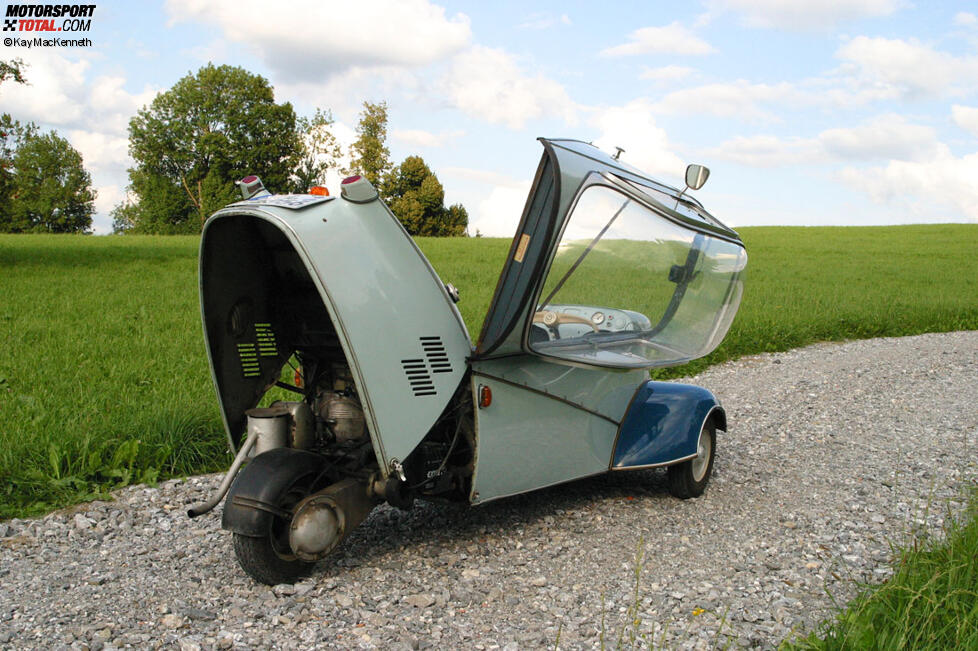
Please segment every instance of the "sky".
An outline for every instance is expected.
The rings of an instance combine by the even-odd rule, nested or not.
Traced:
[[[57,35],[92,40],[87,47],[3,45],[0,59],[22,58],[29,85],[4,84],[0,90],[0,110],[65,136],[82,155],[98,192],[95,233],[111,231],[110,211],[126,198],[129,120],[158,94],[209,62],[239,66],[269,79],[278,102],[291,102],[299,115],[311,115],[317,107],[332,110],[337,138],[350,143],[364,101],[389,103],[389,147],[395,163],[414,153],[423,156],[445,187],[447,203],[461,202],[470,214],[470,233],[508,237],[513,235],[542,150],[537,137],[572,138],[591,142],[610,152],[621,146],[623,160],[679,188],[687,162],[710,167],[710,181],[694,195],[719,219],[730,225],[855,225],[978,221],[978,4],[892,0],[706,0],[686,2],[435,2],[411,0],[260,2],[256,0],[172,0],[140,2],[96,1],[89,32]],[[337,176],[325,179],[335,194]],[[5,31],[3,37],[35,35]]]

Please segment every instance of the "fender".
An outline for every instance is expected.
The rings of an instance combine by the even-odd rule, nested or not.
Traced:
[[[287,448],[276,448],[256,456],[237,476],[226,499],[222,517],[222,528],[246,536],[259,537],[268,535],[273,518],[277,516],[291,518],[291,514],[283,514],[279,504],[282,497],[297,480],[305,476],[320,474],[330,476],[329,464],[323,457],[306,451]]]
[[[720,403],[710,391],[701,387],[677,383],[648,381],[639,386],[620,425],[611,464],[610,470],[643,468],[670,465],[696,456],[699,434],[707,418],[713,418],[717,429],[726,430],[726,415]]]

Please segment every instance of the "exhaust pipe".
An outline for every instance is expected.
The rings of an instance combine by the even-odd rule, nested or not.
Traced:
[[[191,519],[213,510],[226,495],[234,478],[253,448],[256,454],[287,445],[290,410],[286,407],[279,405],[266,408],[254,408],[245,412],[248,418],[247,437],[217,491],[211,499],[189,509],[187,513]]]
[[[216,493],[207,501],[196,505],[190,508],[187,513],[191,519],[207,513],[214,509],[221,501],[227,493],[234,478],[240,469],[258,439],[259,433],[257,429],[252,428],[224,477]]]

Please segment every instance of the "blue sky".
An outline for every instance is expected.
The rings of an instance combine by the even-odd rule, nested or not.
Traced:
[[[242,66],[271,80],[278,101],[291,101],[300,115],[321,107],[333,110],[338,138],[350,141],[362,100],[389,102],[392,159],[420,153],[440,177],[449,202],[461,201],[469,210],[471,230],[508,237],[513,232],[541,151],[535,137],[569,137],[624,149],[623,159],[673,184],[679,184],[686,162],[709,165],[713,176],[697,196],[718,218],[734,226],[765,224],[867,224],[978,221],[978,6],[968,3],[891,0],[828,0],[788,3],[778,0],[707,0],[685,3],[578,3],[375,1],[367,3],[170,0],[161,3],[97,2],[87,49],[3,47],[0,59],[23,58],[30,86],[4,85],[0,92],[1,109],[59,132],[81,151],[99,192],[96,232],[110,230],[109,210],[125,198],[128,120],[155,95],[208,62]]]

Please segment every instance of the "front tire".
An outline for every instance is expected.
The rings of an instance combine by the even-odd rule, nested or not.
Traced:
[[[704,425],[700,434],[697,449],[697,456],[684,462],[668,467],[668,478],[670,491],[676,498],[687,499],[701,496],[705,490],[711,476],[714,462],[716,447],[716,427],[711,418]]]

